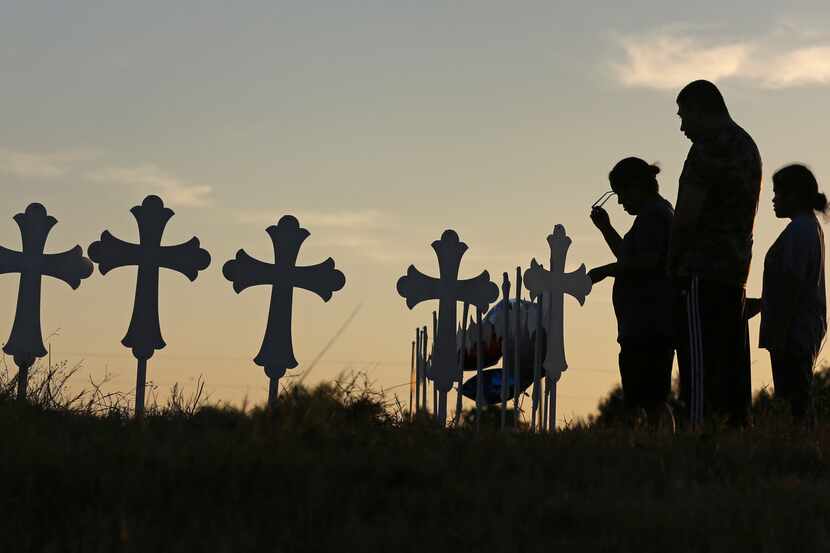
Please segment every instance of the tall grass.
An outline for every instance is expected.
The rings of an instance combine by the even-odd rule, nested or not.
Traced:
[[[311,389],[296,385],[282,392],[276,411],[213,405],[197,392],[149,410],[142,425],[131,422],[124,397],[92,401],[104,392],[87,391],[83,401],[54,389],[22,405],[10,399],[10,380],[4,380],[0,413],[0,551],[523,551],[712,551],[824,551],[830,537],[830,475],[824,451],[830,446],[830,427],[822,423],[810,434],[765,418],[750,431],[662,434],[625,428],[592,426],[578,421],[552,436],[498,432],[483,419],[484,432],[477,434],[466,427],[440,431],[427,416],[409,422],[398,405],[373,388],[365,376],[353,375]]]

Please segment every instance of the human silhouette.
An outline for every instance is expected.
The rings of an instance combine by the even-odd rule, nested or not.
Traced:
[[[673,215],[672,205],[659,194],[659,185],[656,177],[660,168],[634,156],[618,162],[609,175],[610,184],[624,210],[635,217],[632,227],[622,238],[614,228],[606,211],[600,205],[592,208],[591,219],[600,231],[615,257],[617,262],[591,269],[589,276],[595,284],[613,276],[613,303],[618,325],[618,341],[620,345],[619,366],[626,409],[631,414],[644,408],[651,426],[656,426],[663,415],[673,422],[667,400],[670,390],[674,349],[672,339],[672,293],[670,280],[665,272]]]
[[[815,425],[815,412],[812,394],[813,369],[827,329],[824,261],[825,257],[823,231],[815,212],[827,213],[828,203],[826,196],[818,191],[818,184],[812,172],[805,165],[787,165],[773,175],[773,206],[776,217],[792,220],[770,248],[765,258],[762,297],[748,301],[749,316],[762,312],[759,347],[769,350],[776,396],[788,400],[795,420],[808,426]]]
[[[688,84],[677,96],[682,131],[692,143],[680,177],[669,257],[669,271],[674,280],[676,292],[675,325],[681,383],[681,395],[693,425],[701,424],[705,413],[726,416],[733,425],[749,424],[750,394],[750,363],[747,321],[744,317],[745,285],[750,267],[754,225],[761,183],[761,158],[753,139],[731,117],[721,93],[713,83],[701,80]]]

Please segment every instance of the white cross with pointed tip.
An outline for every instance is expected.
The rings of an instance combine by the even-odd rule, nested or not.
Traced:
[[[437,328],[433,338],[435,348],[431,363],[431,378],[439,392],[438,419],[443,426],[446,420],[446,396],[457,376],[457,353],[455,347],[455,329],[457,321],[457,302],[461,301],[478,306],[483,310],[498,297],[498,286],[490,281],[489,273],[484,271],[474,278],[463,280],[458,279],[460,264],[467,247],[466,243],[460,241],[458,234],[452,230],[445,230],[440,240],[433,241],[432,246],[438,259],[439,267],[439,278],[430,277],[417,270],[414,265],[410,265],[406,274],[397,281],[397,291],[406,301],[407,306],[411,309],[423,301],[432,300],[439,300]]]
[[[524,283],[534,298],[537,294],[543,294],[547,301],[548,309],[546,316],[547,350],[543,366],[552,386],[550,416],[551,429],[555,428],[555,396],[556,384],[567,367],[564,345],[564,298],[566,294],[572,296],[582,305],[593,286],[583,263],[575,272],[566,273],[565,268],[568,251],[573,241],[567,236],[564,226],[556,225],[547,239],[550,249],[550,270],[546,270],[533,259],[530,267],[524,274]]]

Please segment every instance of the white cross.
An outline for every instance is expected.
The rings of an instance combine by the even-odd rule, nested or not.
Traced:
[[[550,271],[546,270],[533,259],[530,268],[524,273],[524,283],[532,295],[544,294],[547,301],[548,311],[546,318],[547,344],[545,360],[543,365],[552,385],[550,417],[552,430],[555,426],[555,396],[556,384],[567,366],[564,348],[564,295],[571,295],[583,306],[586,296],[591,292],[592,284],[583,263],[575,272],[565,273],[565,267],[568,250],[572,242],[562,225],[555,225],[553,233],[546,238],[550,248]]]
[[[446,230],[440,239],[431,243],[439,262],[439,278],[429,277],[419,271],[411,264],[406,275],[398,279],[397,288],[400,295],[406,299],[407,306],[411,309],[421,302],[428,300],[439,300],[439,311],[437,325],[437,334],[433,337],[435,348],[432,363],[432,378],[436,387],[439,391],[438,421],[446,421],[446,396],[457,376],[457,354],[455,344],[455,331],[457,320],[457,302],[461,301],[487,309],[486,306],[498,297],[498,287],[490,281],[489,273],[484,271],[476,277],[468,280],[458,280],[458,274],[461,260],[468,246],[460,240],[458,234],[452,230]]]

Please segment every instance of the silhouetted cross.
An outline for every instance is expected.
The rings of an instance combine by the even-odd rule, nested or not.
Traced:
[[[446,396],[457,376],[456,330],[457,316],[457,301],[465,302],[485,310],[487,305],[497,299],[499,292],[498,286],[490,280],[489,273],[484,271],[476,277],[468,280],[458,280],[458,276],[461,260],[468,246],[460,240],[458,234],[452,230],[445,230],[441,239],[433,242],[432,246],[438,258],[440,278],[429,277],[417,270],[414,265],[410,265],[406,274],[397,281],[397,290],[401,296],[405,298],[407,306],[411,309],[423,301],[439,299],[439,309],[437,335],[433,338],[435,346],[432,368],[434,384],[441,393],[438,416],[440,420],[445,420],[446,412]]]
[[[92,274],[93,266],[89,259],[84,257],[82,248],[78,245],[68,251],[57,254],[44,254],[45,244],[49,233],[58,220],[48,215],[44,206],[37,203],[29,204],[25,212],[13,216],[21,232],[22,252],[17,252],[0,246],[0,274],[20,273],[20,278],[15,317],[10,336],[3,348],[4,352],[12,356],[20,371],[18,377],[18,399],[24,399],[26,395],[27,373],[36,358],[45,356],[47,352],[43,344],[41,324],[41,286],[42,276],[51,276],[64,282],[76,290],[80,285],[81,281]]]
[[[161,334],[158,308],[159,298],[159,268],[166,268],[183,274],[193,282],[201,271],[208,267],[211,259],[209,253],[201,248],[198,238],[194,237],[186,243],[174,246],[160,246],[165,227],[175,212],[165,207],[159,197],[152,195],[145,198],[141,206],[135,206],[130,210],[136,220],[139,231],[139,244],[128,243],[115,237],[108,231],[103,231],[100,240],[90,245],[88,252],[91,259],[99,265],[100,272],[105,275],[113,269],[128,266],[137,266],[137,280],[133,310],[128,330],[121,343],[131,349],[139,363],[137,383],[136,414],[140,417],[143,410],[144,381],[146,377],[146,361],[153,356],[155,350],[162,349],[166,345]]]
[[[335,262],[331,257],[319,264],[310,266],[295,266],[301,245],[310,235],[309,231],[300,227],[296,217],[286,215],[281,218],[277,224],[266,229],[273,243],[275,263],[271,264],[253,258],[242,249],[237,252],[235,259],[228,261],[223,268],[223,275],[233,283],[234,290],[238,293],[252,286],[267,285],[272,287],[270,305],[265,335],[259,352],[253,361],[258,365],[264,367],[266,374],[275,382],[284,375],[286,370],[296,367],[298,363],[294,355],[291,325],[294,288],[301,288],[313,292],[327,302],[336,291],[345,287],[345,275],[335,268]],[[270,404],[276,399],[274,385],[269,388]]]
[[[546,270],[533,259],[530,267],[524,274],[524,284],[534,297],[542,293],[548,302],[547,325],[547,346],[544,367],[549,380],[550,398],[551,403],[549,411],[550,429],[555,429],[556,395],[556,384],[567,367],[564,346],[564,295],[571,295],[583,306],[586,296],[590,293],[592,285],[584,264],[572,273],[564,273],[568,250],[572,242],[562,225],[556,225],[552,234],[547,237],[550,250],[550,271]]]
[[[550,271],[546,270],[533,259],[530,267],[524,274],[525,287],[534,295],[544,294],[548,301],[549,310],[547,315],[547,353],[543,365],[549,378],[557,380],[567,368],[564,346],[564,295],[571,295],[583,306],[586,296],[590,293],[592,285],[584,264],[576,271],[569,273],[564,272],[568,250],[572,242],[562,225],[556,225],[552,234],[547,237],[550,250]]]

